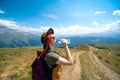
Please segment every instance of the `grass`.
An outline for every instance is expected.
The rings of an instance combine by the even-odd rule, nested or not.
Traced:
[[[31,80],[31,65],[36,56],[36,51],[42,48],[38,47],[23,47],[21,48],[1,48],[0,51],[0,57],[1,55],[0,60],[0,74],[1,72],[0,76],[0,80]]]
[[[34,60],[36,57],[36,51],[38,50],[42,50],[42,48],[40,47],[24,47],[20,48],[0,48],[0,80],[31,80],[31,65]],[[63,52],[65,51],[62,49],[57,49],[57,51],[61,53],[60,55],[64,57],[65,57],[65,54]]]
[[[26,50],[29,50],[31,51],[33,49],[31,48],[35,49],[32,47],[23,47],[21,48],[0,48],[0,60],[5,60],[16,55],[18,55],[22,53],[26,53]],[[36,48],[37,50],[37,47]],[[30,50],[30,49],[31,49],[31,50]]]
[[[113,44],[115,45],[109,44],[111,45],[100,44],[96,44],[98,45],[93,45],[99,49],[95,52],[94,52],[103,63],[103,64],[107,66],[111,69],[115,71],[116,73],[120,74],[120,48],[119,50],[120,46],[119,44]]]
[[[83,50],[81,51],[85,50],[83,51],[89,51],[89,49],[88,45],[82,45],[80,46],[76,46],[75,45],[74,50]]]
[[[36,51],[38,50],[42,50],[42,48],[40,47],[23,47],[21,48],[0,48],[0,80],[31,80],[31,65],[36,56]],[[93,53],[102,61],[103,65],[104,64],[109,67],[109,68],[113,70],[120,75],[120,49],[119,51],[120,46],[118,45],[111,45],[99,44],[95,44],[91,46],[93,46],[99,49]],[[79,51],[84,51],[84,53],[79,56],[80,61],[82,69],[82,76],[81,80],[99,80],[101,79],[95,77],[96,73],[98,76],[104,77],[100,80],[109,80],[104,74],[105,73],[100,72],[96,66],[94,66],[90,59],[89,55],[89,49],[88,45],[81,45],[83,46],[78,46],[70,49],[71,53],[74,54],[74,52]],[[65,57],[64,51],[65,50],[61,48],[57,48],[57,51],[62,54],[59,54],[64,57]],[[94,70],[94,74],[93,72]]]
[[[103,72],[99,71],[99,68],[93,64],[92,60],[91,62],[89,51],[86,52],[86,51],[81,55],[80,56],[80,61],[82,69],[82,71],[81,80],[109,80],[108,77],[105,76]],[[94,76],[96,75],[99,77]]]
[[[114,56],[114,55],[115,54],[110,51],[102,50],[100,50],[95,53],[102,62],[111,69],[118,73],[119,75],[120,73],[120,59],[119,61],[118,56]],[[119,58],[120,58],[120,57],[119,56]]]

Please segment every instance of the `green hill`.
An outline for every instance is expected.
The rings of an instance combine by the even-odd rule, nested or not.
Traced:
[[[91,45],[85,45],[79,46],[72,48],[70,48],[71,53],[74,60],[74,64],[69,66],[63,66],[63,70],[62,71],[60,80],[119,80],[120,78],[120,49],[119,51],[120,45],[118,44],[119,45],[115,44],[108,45],[104,44],[93,44]],[[41,50],[43,48],[37,47],[22,47],[20,48],[0,48],[0,80],[31,80],[31,65],[36,56],[36,52],[37,50]],[[57,48],[56,50],[61,53],[62,57],[64,55],[65,57],[64,50],[61,48]]]

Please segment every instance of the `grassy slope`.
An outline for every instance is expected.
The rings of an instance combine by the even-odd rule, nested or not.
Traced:
[[[0,76],[0,80],[30,80],[31,78],[31,64],[33,61],[36,55],[35,53],[37,52],[35,51],[41,49],[38,47],[24,47],[22,48],[10,48],[12,49],[8,48],[1,48],[0,51],[0,57],[1,55],[0,60],[0,74],[1,72]]]
[[[98,51],[94,52],[97,56],[103,63],[103,64],[107,66],[111,69],[113,70],[120,75],[120,44],[114,44],[110,45],[112,44],[108,45],[102,44],[98,44],[93,46],[98,48]]]
[[[36,56],[36,50],[42,49],[38,47],[24,47],[22,48],[0,48],[0,80],[31,80],[31,64]],[[93,53],[96,55],[97,55],[100,60],[106,65],[116,72],[120,75],[120,69],[119,71],[120,65],[120,52],[119,48],[120,46],[118,45],[91,45],[95,47],[99,47],[99,49]],[[98,72],[96,67],[90,67],[88,66],[93,66],[90,61],[88,57],[88,55],[89,54],[85,53],[81,55],[80,58],[81,63],[82,67],[82,78],[80,79],[84,80],[88,80],[92,78],[93,76],[92,77],[92,72],[89,71],[94,71],[94,73],[96,73],[101,76],[105,78],[102,79],[107,80],[107,78],[108,77],[104,76],[104,73]],[[72,52],[79,50],[88,52],[90,50],[86,47],[88,46],[79,46],[72,49],[71,50]],[[57,48],[58,52],[62,52],[64,50],[62,49],[58,49]],[[64,56],[64,55],[65,54],[61,55]],[[102,46],[102,50],[101,48]],[[113,47],[115,48],[112,48]]]

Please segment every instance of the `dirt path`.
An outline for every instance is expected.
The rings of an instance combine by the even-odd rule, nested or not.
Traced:
[[[120,80],[120,75],[119,75],[112,70],[107,67],[97,58],[95,54],[92,53],[98,50],[97,49],[93,47],[89,46],[89,51],[79,51],[72,54],[74,62],[74,64],[73,65],[69,65],[63,66],[63,68],[60,80]]]
[[[106,76],[111,80],[120,80],[120,75],[119,75],[112,70],[107,67],[106,66],[102,64],[103,63],[99,61],[97,57],[93,54],[92,53],[92,52],[96,50],[95,48],[91,47],[90,48],[90,54],[91,54],[90,57],[91,60],[94,65],[94,66],[98,67],[100,71],[104,73],[105,77]]]
[[[95,54],[92,53],[98,50],[97,49],[93,47],[89,46],[88,49],[90,50],[86,51],[88,50],[80,51],[79,48],[76,52],[75,51],[72,55],[74,61],[73,65],[69,65],[63,66],[62,74],[61,75],[60,80],[120,80],[120,75],[119,75],[112,70],[105,66],[98,58]],[[36,55],[33,55],[34,52],[30,51],[31,52],[27,52],[28,51],[30,50],[27,50],[26,52],[21,54],[16,56],[12,57],[11,58],[4,61],[1,61],[1,64],[3,64],[2,69],[1,73],[0,74],[0,80],[31,80],[31,75],[30,77],[31,71],[31,66],[30,66],[33,61],[33,59],[34,59]],[[28,78],[26,77],[29,76]]]
[[[80,77],[81,71],[81,67],[79,66],[81,66],[80,62],[79,57],[83,52],[79,52],[81,51],[77,52],[76,52],[72,55],[73,57],[74,62],[73,65],[68,65],[70,66],[66,65],[68,66],[63,66],[62,74],[60,80],[80,80],[81,76]],[[77,54],[77,55],[76,56],[76,54]]]

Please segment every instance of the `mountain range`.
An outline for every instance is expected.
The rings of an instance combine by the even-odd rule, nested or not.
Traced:
[[[24,32],[16,29],[11,29],[7,27],[3,26],[0,26],[0,48],[9,47],[16,47],[31,46],[41,46],[40,37],[40,35],[36,35],[31,33]],[[98,43],[113,44],[120,44],[120,34],[118,33],[106,34],[102,33],[104,34],[89,34],[77,36],[66,37],[64,38],[70,39],[70,40],[71,43],[68,45],[72,47],[77,45],[88,44]],[[60,44],[57,44],[57,46],[60,46]]]
[[[1,26],[0,27],[0,48],[5,47],[16,47],[31,46],[39,46],[40,44],[40,37],[39,36],[28,33],[14,29],[11,29],[7,27]]]

